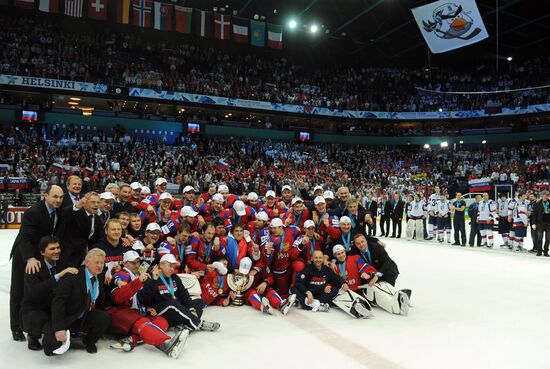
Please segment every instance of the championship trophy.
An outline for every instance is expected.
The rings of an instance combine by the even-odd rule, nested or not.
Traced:
[[[244,300],[243,293],[247,291],[252,285],[254,281],[254,277],[249,275],[250,269],[252,265],[251,258],[246,257],[241,260],[239,268],[232,273],[227,276],[227,282],[230,289],[235,292],[236,296],[232,302],[233,305],[237,306],[241,306],[244,304]]]

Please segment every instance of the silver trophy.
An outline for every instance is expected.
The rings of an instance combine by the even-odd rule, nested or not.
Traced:
[[[230,289],[236,293],[236,296],[232,303],[233,305],[237,306],[241,306],[244,304],[244,300],[243,293],[247,291],[252,285],[254,281],[254,277],[247,274],[242,274],[237,271],[227,276],[227,282]]]

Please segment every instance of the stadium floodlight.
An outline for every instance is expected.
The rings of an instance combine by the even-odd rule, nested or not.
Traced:
[[[482,144],[486,144],[487,141],[486,140],[482,140]]]
[[[513,60],[512,56],[509,56],[505,59],[509,62],[511,62]]]
[[[310,32],[312,33],[316,33],[318,30],[318,26],[315,24],[314,24],[310,26]]]
[[[425,149],[429,149],[430,147],[430,145],[429,144],[425,144],[424,147]]]
[[[446,141],[442,142],[441,142],[440,146],[443,148],[449,147],[448,146],[448,142]]]
[[[293,19],[291,20],[290,20],[288,24],[289,26],[289,28],[294,29],[297,27],[297,21]]]
[[[441,112],[444,110],[441,108],[439,108],[438,111]]]
[[[462,140],[460,140],[459,143],[462,144],[465,142]]]

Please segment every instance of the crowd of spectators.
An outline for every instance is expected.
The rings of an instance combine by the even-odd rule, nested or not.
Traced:
[[[182,188],[189,183],[199,189],[207,189],[210,183],[226,182],[234,194],[254,191],[262,193],[281,184],[310,188],[320,183],[332,190],[346,184],[354,194],[364,195],[372,190],[377,196],[390,191],[431,193],[432,187],[438,184],[450,191],[470,179],[490,177],[497,183],[514,183],[517,188],[532,189],[550,178],[550,149],[545,145],[490,147],[479,149],[468,147],[428,150],[413,147],[406,149],[385,147],[349,146],[330,144],[303,144],[246,138],[183,136],[173,145],[167,145],[161,141],[139,141],[118,126],[107,131],[99,131],[87,136],[69,131],[59,132],[53,137],[47,132],[32,129],[3,132],[0,136],[0,163],[11,165],[5,176],[27,176],[30,191],[38,192],[49,183],[62,184],[71,173],[79,173],[84,179],[86,189],[102,191],[108,183],[121,181],[130,182],[136,181],[150,185],[158,177],[163,177]],[[63,166],[64,170],[52,170],[54,163]]]
[[[106,28],[89,32],[90,25],[67,31],[55,17],[44,15],[24,15],[0,14],[0,43],[4,46],[0,52],[0,73],[104,83],[119,86],[134,86],[239,98],[342,109],[398,112],[482,109],[486,107],[514,107],[548,102],[548,89],[537,89],[516,93],[501,93],[493,95],[446,95],[429,92],[419,92],[418,87],[436,91],[489,91],[538,86],[550,83],[549,57],[542,57],[532,60],[508,63],[497,73],[489,65],[465,66],[464,71],[449,69],[355,67],[343,64],[324,66],[290,58],[282,52],[280,56],[264,55],[252,50],[223,50],[212,47],[198,46],[189,41],[174,37],[159,38],[158,33],[138,32],[133,27],[114,32]]]

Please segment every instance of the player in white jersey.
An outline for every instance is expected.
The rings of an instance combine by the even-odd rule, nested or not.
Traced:
[[[513,247],[513,243],[512,241],[515,237],[515,231],[513,227],[512,228],[513,222],[513,212],[517,204],[518,200],[517,195],[516,198],[510,198],[506,201],[508,201],[508,223],[510,224],[509,241],[508,246],[511,250]]]
[[[428,236],[427,240],[433,240],[437,233],[437,222],[438,218],[437,213],[437,202],[440,198],[440,186],[434,187],[435,193],[431,195],[428,200],[428,205],[427,209],[429,214],[428,227]]]
[[[528,219],[528,212],[529,202],[525,193],[518,194],[518,199],[514,208],[513,213],[513,223],[512,227],[514,231],[514,236],[511,240],[512,242],[512,246],[511,248],[517,251],[523,251],[523,240],[526,235],[527,231]]]
[[[409,241],[413,238],[413,233],[416,240],[423,240],[424,238],[423,221],[426,215],[426,211],[427,211],[425,202],[420,199],[420,194],[415,194],[413,201],[410,201],[407,206],[407,215],[408,217],[406,234]]]
[[[436,203],[438,219],[437,224],[437,238],[440,243],[444,242],[444,235],[450,245],[451,241],[451,202],[447,199],[446,194],[441,194],[438,202]]]
[[[497,215],[497,205],[494,200],[489,199],[489,196],[487,192],[483,193],[482,201],[479,202],[479,206],[478,215],[477,221],[481,236],[482,240],[481,246],[493,247],[493,231],[494,221]]]
[[[500,247],[511,247],[511,243],[509,240],[509,233],[511,229],[511,225],[508,219],[508,213],[509,199],[507,199],[505,193],[501,193],[497,201],[498,213],[498,231],[502,238],[504,243]]]

